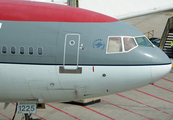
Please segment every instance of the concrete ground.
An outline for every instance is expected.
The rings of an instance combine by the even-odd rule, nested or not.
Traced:
[[[34,114],[33,117],[34,118],[38,117],[44,120],[97,120],[110,120],[108,119],[115,120],[173,120],[173,70],[169,74],[162,79],[157,82],[153,85],[149,85],[142,88],[136,89],[134,90],[108,96],[102,97],[100,103],[95,104],[87,106],[86,107],[64,103],[50,103],[46,104],[46,110],[37,110],[37,114]],[[133,18],[122,20],[132,25],[140,30],[144,33],[151,30],[155,30],[155,37],[161,37],[163,31],[168,18],[170,17],[169,15],[172,11],[167,11]],[[4,103],[0,103],[0,120],[11,120],[13,116],[15,109],[15,105],[11,103],[6,110],[3,110]],[[23,114],[16,114],[15,120],[20,120]]]
[[[135,27],[141,31],[141,32],[145,33],[149,31],[154,30],[154,37],[159,38],[161,38],[163,32],[168,19],[169,18],[173,16],[173,14],[171,14],[173,11],[173,10],[168,10],[170,11],[165,11],[151,14],[137,17],[133,18],[125,19],[121,20]]]

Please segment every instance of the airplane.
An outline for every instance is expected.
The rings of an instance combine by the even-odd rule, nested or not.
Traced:
[[[9,103],[17,103],[18,113],[25,113],[25,119],[30,119],[26,109],[22,111],[22,107],[28,107],[30,114],[36,109],[35,105],[39,103],[56,102],[70,101],[114,94],[142,87],[153,83],[162,78],[170,72],[172,65],[170,59],[157,47],[150,42],[143,33],[125,22],[119,20],[102,14],[74,7],[49,3],[20,0],[0,0],[0,83],[0,102],[5,102],[5,109]]]

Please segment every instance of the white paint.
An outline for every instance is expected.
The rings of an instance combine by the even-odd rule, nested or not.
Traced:
[[[151,72],[152,78],[154,82],[158,80],[159,79],[164,78],[162,77],[169,73],[172,67],[172,64],[168,65],[160,66],[159,65],[155,66],[151,66]]]
[[[2,26],[2,23],[0,23],[0,30]]]
[[[94,11],[111,16],[115,18],[122,19],[136,16],[143,15],[156,12],[161,11],[172,9],[173,9],[173,1],[171,0],[79,0],[79,7],[82,8]]]
[[[94,73],[92,70],[92,66],[78,66],[82,68],[82,74],[59,74],[59,66],[49,65],[29,65],[7,64],[0,64],[0,74],[1,72],[0,81],[0,95],[1,97],[0,102],[12,102],[29,103],[27,102],[33,103],[40,102],[40,100],[46,102],[70,101],[72,100],[103,96],[104,95],[112,94],[122,92],[129,90],[138,88],[147,85],[152,82],[160,79],[166,75],[170,71],[171,65],[145,66],[94,66]],[[23,101],[29,99],[34,101]],[[101,76],[106,73],[106,77]],[[54,83],[54,86],[51,86],[51,83]],[[89,94],[89,96],[84,96],[85,94]]]
[[[72,69],[76,70],[78,66],[78,60],[79,60],[79,46],[80,46],[80,34],[76,34],[76,33],[69,33],[65,35],[65,42],[64,42],[64,56],[63,56],[63,66],[64,66],[64,69],[70,69],[71,71]],[[76,63],[77,63],[77,65],[76,66],[67,66],[65,65],[65,59],[67,58],[65,56],[66,56],[66,44],[68,43],[66,41],[67,41],[67,36],[78,36],[78,40],[77,41],[78,41],[78,49],[77,49],[77,60]],[[74,41],[74,40],[73,40]],[[69,43],[70,43],[70,42]],[[75,43],[75,42],[74,43]]]
[[[74,40],[70,40],[69,43],[71,46],[75,45],[75,41]]]
[[[69,70],[75,70],[79,67],[75,66],[70,66],[64,65],[64,69]]]

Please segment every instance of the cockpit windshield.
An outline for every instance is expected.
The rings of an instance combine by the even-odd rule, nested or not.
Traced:
[[[121,37],[111,37],[110,36],[109,41],[107,52],[109,53],[122,52],[122,46]]]
[[[128,51],[137,46],[133,38],[129,37],[125,37],[123,38],[124,44],[124,50],[127,51]]]
[[[107,52],[108,54],[117,53],[128,52],[134,49],[139,46],[149,47],[153,47],[152,43],[144,36],[138,37],[122,36],[110,36],[108,39]]]
[[[153,46],[146,37],[136,37],[135,39],[139,46],[146,46],[153,47]]]

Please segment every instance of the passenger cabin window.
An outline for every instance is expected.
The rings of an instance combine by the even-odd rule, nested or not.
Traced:
[[[146,46],[153,47],[153,46],[149,40],[145,37],[137,37],[135,38],[139,46]]]
[[[124,43],[124,50],[127,51],[128,51],[137,46],[133,38],[128,37],[124,37],[123,39]]]
[[[20,47],[20,54],[24,54],[24,47]]]
[[[2,53],[6,54],[5,53],[7,52],[7,48],[8,47],[4,46],[2,48]]]
[[[121,37],[109,37],[108,45],[107,52],[109,53],[122,52],[122,46],[121,41]]]
[[[42,48],[40,46],[38,49],[38,55],[42,55]]]
[[[13,45],[11,48],[11,53],[14,54],[15,54],[15,47]]]
[[[33,47],[29,47],[29,54],[32,55],[33,53]]]

